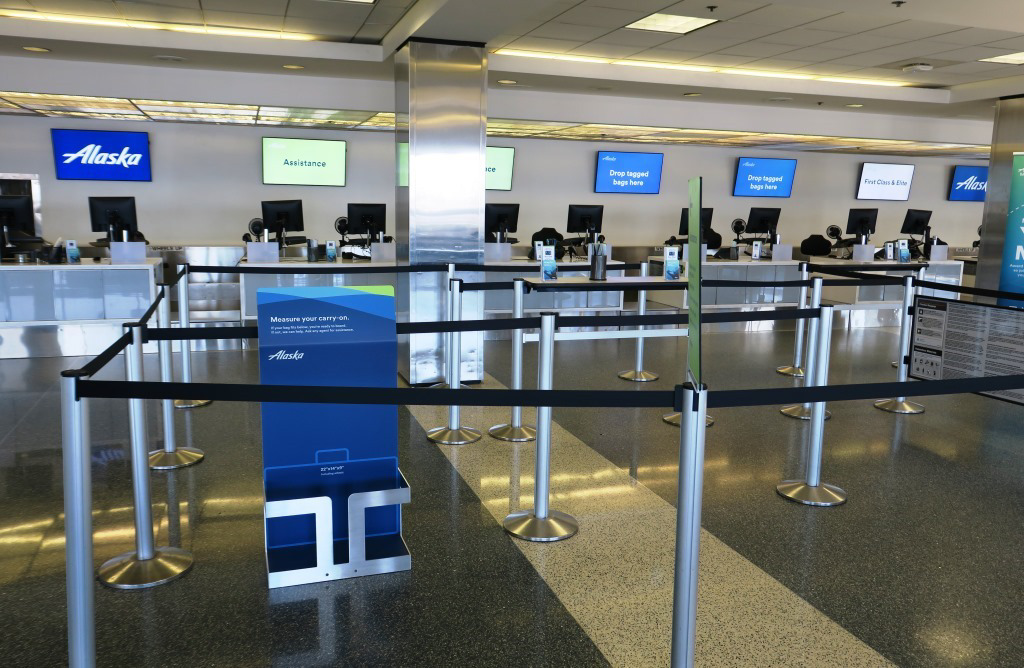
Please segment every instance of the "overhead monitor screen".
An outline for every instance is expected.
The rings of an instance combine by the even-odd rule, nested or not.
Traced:
[[[299,139],[289,138],[263,137],[263,184],[330,186],[346,186],[346,142],[341,140]]]
[[[152,181],[148,132],[141,132],[50,129],[55,162],[56,178],[64,180]]]
[[[797,163],[797,159],[786,159],[739,157],[733,195],[738,196],[756,197],[787,198],[791,196]]]
[[[510,147],[495,147],[487,146],[486,150],[485,167],[485,189],[507,191],[512,189],[513,170],[515,149]]]
[[[599,151],[597,158],[595,192],[600,193],[659,194],[660,185],[664,154],[660,153],[646,153]]]
[[[857,199],[876,200],[905,201],[909,199],[910,191],[914,173],[914,165],[904,164],[874,163],[863,163],[857,194]]]
[[[977,166],[957,165],[954,169],[948,197],[949,201],[970,201],[981,202],[985,200],[987,190],[988,166]]]

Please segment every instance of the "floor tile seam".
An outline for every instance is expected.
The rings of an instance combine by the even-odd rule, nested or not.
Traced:
[[[702,543],[714,542],[719,550],[756,577],[770,583],[775,595],[782,594],[785,598],[794,597],[805,605],[808,613],[818,618],[815,622],[824,623],[845,635],[847,641],[852,641],[853,645],[877,658],[885,659],[872,648],[817,608],[734,550],[723,541],[702,527],[701,531]],[[570,440],[577,447],[581,446],[591,456],[604,461],[604,467],[610,468],[623,475],[627,480],[633,480],[628,474],[628,470],[617,466],[556,422],[552,420],[552,432]],[[644,494],[658,500],[654,505],[676,517],[675,507],[637,480],[636,485]],[[472,481],[464,477],[465,481],[478,497],[495,520],[500,524],[501,520],[484,500]],[[505,388],[502,384],[487,374],[483,387],[492,387]],[[532,562],[537,557],[528,550],[529,544],[518,546]],[[462,477],[464,470],[455,462],[451,463]],[[565,601],[559,596],[568,609],[572,609],[572,603]],[[410,411],[415,419],[422,424],[421,420],[414,412]],[[549,578],[540,574],[547,584]],[[758,585],[758,590],[765,591],[764,587]],[[583,622],[577,619],[583,628]]]

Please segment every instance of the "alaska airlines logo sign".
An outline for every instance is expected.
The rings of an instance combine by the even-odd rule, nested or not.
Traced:
[[[987,189],[988,167],[960,166],[955,166],[949,198],[954,201],[984,201]]]
[[[304,352],[296,351],[289,353],[282,349],[268,356],[268,360],[301,360],[304,356]]]
[[[98,144],[89,144],[77,152],[73,153],[63,153],[64,164],[69,164],[79,160],[82,164],[105,164],[120,165],[126,168],[139,165],[143,156],[141,153],[130,153],[127,146],[123,147],[119,153],[107,152],[102,152],[102,146]]]
[[[148,132],[120,132],[53,129],[51,131],[57,179],[92,180],[151,181],[151,171]]]

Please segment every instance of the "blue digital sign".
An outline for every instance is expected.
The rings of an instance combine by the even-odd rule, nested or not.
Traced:
[[[148,132],[139,132],[51,129],[51,133],[57,179],[66,180],[141,181],[152,181]]]
[[[949,201],[970,201],[981,202],[985,200],[987,190],[988,172],[988,166],[975,166],[957,165],[954,169],[948,197]]]
[[[733,196],[787,198],[791,196],[797,160],[793,159],[782,159],[741,157],[738,161],[737,172]]]
[[[660,153],[645,153],[600,151],[598,155],[595,188],[596,193],[659,194],[660,184],[664,155]]]

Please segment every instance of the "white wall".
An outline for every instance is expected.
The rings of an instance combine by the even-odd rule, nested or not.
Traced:
[[[643,145],[528,139],[492,139],[488,143],[517,148],[512,192],[487,192],[488,202],[520,202],[519,240],[527,242],[533,232],[545,226],[564,231],[568,204],[604,204],[604,234],[612,245],[657,244],[677,233],[681,209],[688,204],[687,180],[694,176],[704,176],[703,205],[714,208],[713,228],[729,240],[729,223],[735,218],[747,218],[751,206],[782,207],[779,229],[784,241],[797,245],[810,234],[824,234],[826,226],[836,223],[845,229],[848,208],[879,208],[876,241],[896,238],[907,207],[933,210],[933,232],[952,245],[970,245],[981,222],[983,203],[946,201],[953,164],[986,164],[945,158],[909,158],[708,147]],[[597,150],[665,152],[663,176],[660,195],[594,194],[594,180]],[[788,199],[732,197],[737,158],[741,156],[799,159],[792,196]],[[883,202],[855,200],[860,164],[867,161],[916,164],[909,202]]]
[[[259,215],[261,199],[303,199],[307,235],[321,240],[333,237],[332,224],[350,202],[385,202],[388,206],[388,231],[394,230],[394,180],[393,135],[389,132],[301,130],[167,123],[130,123],[0,116],[0,172],[28,172],[42,175],[44,233],[51,239],[61,236],[85,242],[99,236],[89,230],[87,199],[90,195],[135,195],[141,230],[156,243],[238,243],[249,219]],[[687,204],[686,180],[695,175],[705,176],[704,204],[715,208],[714,228],[727,238],[728,223],[735,217],[746,218],[750,206],[782,206],[780,230],[785,240],[796,244],[811,233],[823,234],[828,224],[844,225],[849,207],[879,207],[878,240],[895,238],[907,206],[933,210],[934,232],[952,245],[971,245],[982,216],[982,203],[948,202],[946,197],[952,166],[960,161],[944,158],[916,158],[655,145],[492,138],[490,144],[517,148],[512,192],[487,192],[487,201],[521,203],[519,240],[526,241],[534,231],[546,226],[564,230],[568,203],[605,204],[605,234],[613,245],[657,244],[677,232],[680,209]],[[154,180],[150,183],[56,181],[49,135],[50,127],[145,130],[150,133]],[[262,185],[260,136],[273,136],[346,139],[348,144],[348,185],[343,188]],[[595,153],[600,149],[665,152],[661,195],[594,194]],[[731,197],[737,156],[794,157],[799,160],[791,199]],[[854,199],[860,163],[864,161],[911,162],[917,165],[910,202],[867,202]]]
[[[321,240],[334,237],[333,220],[345,214],[347,202],[382,202],[388,204],[388,231],[393,230],[394,174],[394,139],[392,133],[241,127],[177,123],[115,122],[0,116],[0,172],[40,173],[44,235],[51,240],[59,236],[78,240],[81,244],[102,236],[90,231],[87,201],[88,196],[135,196],[140,229],[152,243],[239,243],[250,219],[261,215],[260,200],[302,199],[307,235]],[[52,127],[149,131],[153,182],[57,181],[48,129]],[[263,185],[261,170],[261,136],[302,137],[349,140],[346,187]]]

